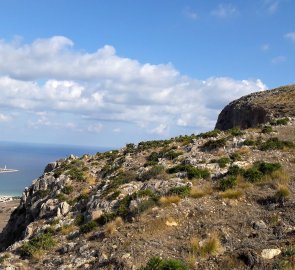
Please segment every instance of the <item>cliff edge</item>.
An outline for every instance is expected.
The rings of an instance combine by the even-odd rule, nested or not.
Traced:
[[[232,102],[223,109],[219,115],[215,128],[222,130],[226,130],[234,127],[238,127],[242,129],[251,128],[267,122],[274,118],[292,117],[295,116],[295,84],[281,87],[270,90],[250,94]]]

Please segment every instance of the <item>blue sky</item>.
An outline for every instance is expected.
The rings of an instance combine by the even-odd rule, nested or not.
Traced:
[[[231,100],[252,92],[294,83],[295,21],[294,17],[295,1],[291,0],[207,1],[203,0],[124,0],[120,1],[68,0],[28,0],[24,1],[0,0],[0,140],[105,146],[121,146],[126,143],[152,139],[161,139],[183,134],[190,134],[213,129],[219,111]]]

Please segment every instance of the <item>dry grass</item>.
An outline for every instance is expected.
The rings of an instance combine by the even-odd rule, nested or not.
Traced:
[[[237,178],[237,187],[240,189],[245,189],[249,188],[253,186],[250,182],[245,180],[245,179],[242,175],[238,174],[236,178]]]
[[[220,252],[222,247],[218,236],[216,235],[218,234],[213,234],[213,235],[209,237],[204,241],[200,247],[200,254],[203,258],[204,257],[208,255],[216,255]]]
[[[249,156],[251,153],[252,152],[250,148],[246,147],[241,147],[240,149],[235,152],[238,153],[240,155],[245,156]]]
[[[72,225],[66,225],[61,228],[61,234],[66,235],[68,235],[76,230],[77,228],[75,225],[71,224]]]
[[[85,180],[89,185],[93,185],[96,184],[96,178],[91,175],[92,174],[86,173],[85,174]]]
[[[258,186],[270,185],[272,188],[277,189],[278,186],[283,185],[287,185],[290,181],[290,176],[288,172],[283,169],[280,169],[268,175],[263,176],[263,177],[260,182],[255,185],[259,185]]]
[[[205,257],[209,255],[216,255],[220,252],[222,248],[218,235],[214,232],[212,235],[202,241],[200,241],[198,237],[195,237],[191,238],[190,243],[190,252],[187,261],[191,261],[195,263],[192,264],[195,264],[196,258],[198,256]]]
[[[190,193],[190,197],[195,198],[200,198],[213,193],[213,189],[211,185],[207,185],[203,187],[198,188],[200,187],[192,187]]]
[[[116,232],[118,227],[122,226],[124,223],[121,217],[117,217],[115,220],[110,222],[105,225],[105,229],[104,231],[106,235],[112,235]]]
[[[169,205],[173,203],[178,204],[180,202],[181,198],[179,196],[175,195],[170,195],[172,196],[165,196],[161,197],[159,201],[161,205],[165,206]]]
[[[240,198],[243,194],[243,192],[241,190],[237,189],[229,189],[223,192],[220,192],[219,195],[223,198],[232,199],[236,199]]]
[[[277,201],[281,202],[285,201],[289,198],[291,193],[289,187],[286,185],[280,185],[282,184],[278,185],[277,190],[276,188],[276,192],[274,196]]]

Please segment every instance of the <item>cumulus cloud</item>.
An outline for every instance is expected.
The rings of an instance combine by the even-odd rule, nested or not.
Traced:
[[[117,127],[110,129],[116,132],[120,131],[125,122],[156,134],[166,134],[178,127],[191,127],[197,130],[209,129],[213,127],[219,112],[225,104],[234,99],[251,92],[263,90],[267,87],[259,80],[236,80],[232,78],[220,77],[213,77],[206,80],[200,80],[182,75],[179,71],[170,64],[155,65],[148,63],[141,63],[136,60],[118,56],[112,46],[107,45],[93,53],[76,51],[73,42],[65,37],[53,37],[48,39],[38,40],[29,44],[0,41],[0,58],[5,60],[0,62],[0,106],[13,110],[34,114],[34,120],[30,123],[32,127],[43,126],[51,126],[95,133],[102,132],[107,124],[116,122]]]
[[[225,18],[233,17],[238,15],[239,13],[238,9],[232,5],[230,4],[220,4],[213,10],[212,10],[211,14],[216,17],[224,19]]]

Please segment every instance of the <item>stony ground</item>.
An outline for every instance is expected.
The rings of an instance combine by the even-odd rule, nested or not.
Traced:
[[[232,130],[225,132],[210,132],[205,134],[179,137],[166,141],[145,142],[138,145],[128,145],[121,150],[98,154],[93,156],[73,157],[48,165],[43,176],[24,192],[23,198],[0,237],[0,245],[3,250],[0,256],[0,265],[5,269],[136,269],[146,265],[151,258],[160,257],[164,260],[174,259],[185,264],[182,268],[145,268],[146,270],[167,269],[295,269],[295,144],[295,118],[286,122],[244,131]]]

